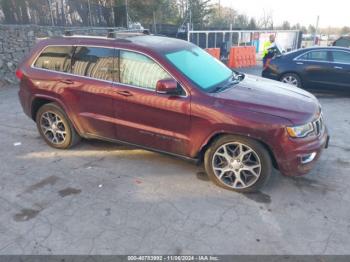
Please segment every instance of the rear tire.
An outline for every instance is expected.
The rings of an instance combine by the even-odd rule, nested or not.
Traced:
[[[302,83],[301,79],[297,74],[293,73],[287,73],[283,75],[282,76],[280,79],[281,82],[297,87],[302,88]]]
[[[265,147],[255,140],[239,136],[231,135],[225,135],[216,140],[207,150],[204,157],[204,166],[209,178],[217,185],[226,189],[238,192],[256,192],[264,185],[271,175],[272,169],[271,157]]]
[[[54,103],[50,103],[44,105],[40,107],[36,115],[36,122],[38,130],[40,134],[48,145],[55,148],[60,149],[67,149],[77,144],[81,139],[77,132],[64,111],[58,104]]]

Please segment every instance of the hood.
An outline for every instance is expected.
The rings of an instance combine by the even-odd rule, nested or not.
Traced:
[[[250,75],[245,75],[245,79],[238,84],[214,95],[225,105],[232,106],[244,110],[246,110],[273,115],[287,119],[295,125],[304,124],[312,120],[319,111],[320,107],[318,100],[310,93],[299,88],[295,87],[276,81]]]

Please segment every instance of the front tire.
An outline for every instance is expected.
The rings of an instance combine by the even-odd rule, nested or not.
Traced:
[[[210,179],[217,185],[224,188],[238,192],[256,192],[261,188],[270,177],[272,170],[271,158],[265,147],[255,140],[239,136],[229,135],[221,137],[215,141],[205,153],[204,160],[205,169]]]
[[[75,145],[80,141],[80,137],[77,133],[63,109],[59,105],[55,103],[50,103],[42,106],[38,111],[36,115],[36,122],[38,130],[40,134],[48,145],[55,148],[60,149],[67,149]]]

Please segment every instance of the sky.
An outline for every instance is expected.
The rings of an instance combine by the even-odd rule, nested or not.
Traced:
[[[260,18],[264,12],[272,12],[275,25],[280,25],[285,20],[289,21],[292,25],[298,23],[308,26],[310,24],[315,25],[318,15],[320,16],[319,25],[320,28],[350,26],[350,0],[270,0],[260,0],[256,1],[250,0],[211,0],[215,3],[220,1],[223,6],[231,7],[234,9],[251,17]]]

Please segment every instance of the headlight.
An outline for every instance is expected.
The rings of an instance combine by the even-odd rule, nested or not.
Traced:
[[[294,138],[301,138],[305,137],[314,131],[314,128],[312,123],[310,123],[303,125],[299,126],[289,127],[286,128],[289,135]]]

